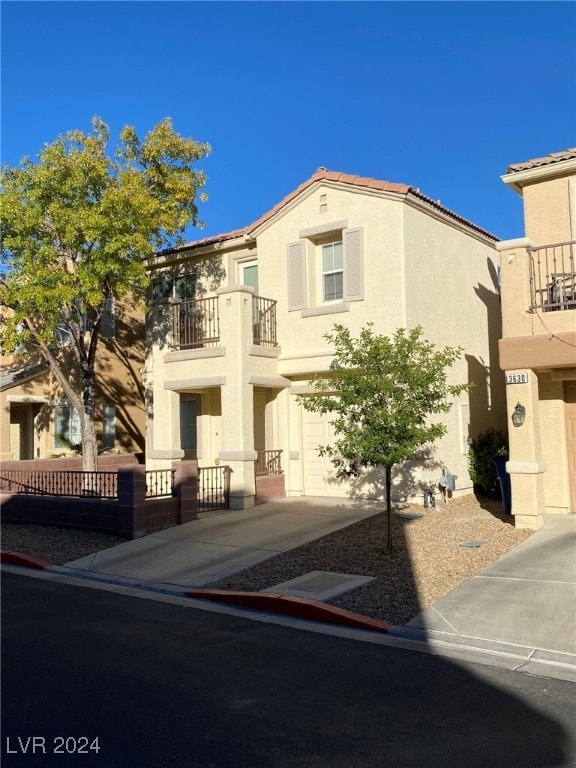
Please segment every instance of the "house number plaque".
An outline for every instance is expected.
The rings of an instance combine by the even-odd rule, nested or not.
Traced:
[[[527,383],[528,381],[528,373],[522,373],[520,374],[506,374],[506,384],[510,384]]]

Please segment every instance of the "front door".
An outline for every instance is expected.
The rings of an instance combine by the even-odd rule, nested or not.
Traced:
[[[181,448],[184,452],[184,458],[187,459],[197,458],[197,430],[198,402],[195,396],[180,395],[180,438]]]

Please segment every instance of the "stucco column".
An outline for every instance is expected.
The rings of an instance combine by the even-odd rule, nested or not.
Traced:
[[[0,398],[0,407],[2,412],[0,418],[0,461],[8,461],[12,460],[12,456],[10,444],[10,404],[6,401],[6,397],[3,393]]]
[[[532,370],[506,371],[507,376],[514,375],[519,377],[526,376],[528,380],[524,383],[507,384],[507,408],[509,416],[513,413],[517,403],[521,403],[526,408],[525,423],[521,426],[515,427],[510,418],[509,427],[509,437],[510,459],[506,465],[511,481],[512,512],[515,517],[516,528],[538,529],[542,526],[545,509],[544,484],[543,474],[546,470],[546,464],[542,461],[541,444],[541,434],[537,374]]]
[[[231,468],[230,489],[230,508],[244,509],[255,505],[255,461],[258,455],[254,449],[254,421],[253,388],[248,382],[249,378],[247,365],[249,350],[252,343],[252,301],[253,289],[247,286],[219,289],[220,337],[222,346],[226,348],[226,382],[221,388],[222,430],[222,449],[219,454],[220,460]]]

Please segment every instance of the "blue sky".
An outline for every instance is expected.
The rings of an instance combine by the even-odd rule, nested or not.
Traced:
[[[132,124],[142,136],[164,116],[172,117],[176,131],[212,145],[212,155],[200,164],[207,174],[209,202],[200,206],[206,229],[186,232],[189,240],[235,229],[255,220],[320,167],[411,185],[502,238],[523,235],[521,200],[499,180],[509,165],[576,145],[576,4],[565,2],[17,2],[2,1],[2,162],[15,166],[23,155],[34,157],[43,145],[70,128],[89,130],[92,115],[101,115],[116,136],[123,125]]]

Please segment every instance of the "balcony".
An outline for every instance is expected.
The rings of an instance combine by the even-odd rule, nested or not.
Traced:
[[[549,312],[576,309],[576,274],[575,270],[576,240],[567,242],[528,248],[529,257],[531,310],[538,310],[542,312]]]
[[[219,297],[212,297],[174,303],[172,307],[172,349],[183,350],[220,346],[220,328]],[[276,324],[276,301],[258,296],[252,296],[252,336],[254,345],[259,346],[273,347],[277,346]]]

